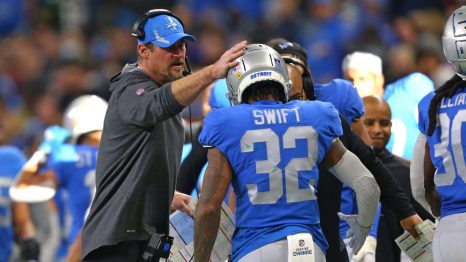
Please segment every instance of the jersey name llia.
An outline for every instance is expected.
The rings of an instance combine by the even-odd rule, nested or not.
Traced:
[[[462,93],[457,96],[450,99],[451,98],[442,98],[440,106],[440,108],[448,108],[456,106],[465,105],[466,93]]]
[[[274,124],[280,124],[287,123],[287,118],[291,115],[295,115],[296,122],[300,122],[300,118],[298,112],[298,108],[291,108],[289,109],[285,108],[282,108],[278,109],[268,109],[252,110],[255,125]]]

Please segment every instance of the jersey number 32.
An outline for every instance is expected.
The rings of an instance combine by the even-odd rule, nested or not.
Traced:
[[[241,152],[254,152],[254,143],[265,142],[266,148],[267,159],[256,161],[256,173],[262,175],[267,174],[269,183],[269,191],[259,192],[257,184],[246,184],[249,198],[252,204],[274,204],[284,195],[284,186],[286,189],[286,194],[285,198],[288,203],[306,201],[315,199],[315,190],[313,186],[314,180],[308,181],[309,188],[299,188],[299,182],[298,171],[313,170],[318,156],[317,132],[310,126],[294,126],[288,128],[286,132],[282,135],[284,149],[291,149],[296,148],[296,139],[305,139],[307,143],[307,157],[297,158],[292,158],[287,164],[284,169],[285,181],[285,185],[283,185],[283,170],[277,166],[281,161],[279,136],[270,128],[246,131],[241,140]]]

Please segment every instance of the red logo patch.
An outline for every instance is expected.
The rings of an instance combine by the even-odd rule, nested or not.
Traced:
[[[303,240],[299,240],[299,247],[303,247],[305,245],[305,241]]]

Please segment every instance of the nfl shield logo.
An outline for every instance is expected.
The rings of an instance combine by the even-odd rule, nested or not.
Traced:
[[[305,245],[305,241],[301,239],[300,241],[299,239],[299,247],[303,247]]]

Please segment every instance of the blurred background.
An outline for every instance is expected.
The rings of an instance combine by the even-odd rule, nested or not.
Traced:
[[[52,125],[61,125],[64,110],[73,99],[83,94],[96,94],[105,99],[109,99],[108,80],[120,71],[124,64],[136,61],[136,40],[130,35],[133,22],[147,10],[155,8],[168,8],[183,20],[187,32],[197,37],[198,41],[188,45],[188,55],[193,71],[214,62],[226,50],[240,40],[247,39],[249,43],[266,42],[271,38],[282,37],[299,43],[307,49],[312,76],[315,82],[324,83],[342,76],[341,64],[345,55],[354,51],[365,51],[379,55],[382,59],[386,85],[413,72],[420,72],[430,77],[437,88],[453,74],[443,55],[441,40],[443,28],[447,19],[452,12],[466,1],[444,0],[226,0],[165,0],[153,1],[130,0],[0,0],[0,145],[11,145],[21,149],[28,159],[36,149],[45,129]],[[54,246],[58,245],[57,221],[47,218],[53,207],[30,205],[33,220],[41,246],[41,255],[50,257],[40,261],[52,261]],[[194,124],[202,122],[206,96],[201,96],[183,115],[187,120],[191,114]]]
[[[307,49],[314,81],[320,83],[342,76],[341,61],[346,54],[355,50],[371,52],[383,57],[386,85],[414,71],[422,72],[433,79],[437,86],[452,74],[445,62],[442,52],[441,37],[446,17],[463,2],[451,0],[240,0],[233,1],[219,0],[180,0],[176,1],[108,0],[0,0],[0,144],[9,144],[19,147],[28,155],[32,152],[45,127],[61,123],[63,111],[72,99],[84,93],[93,93],[108,99],[107,83],[111,76],[119,72],[124,64],[136,60],[135,52],[136,42],[130,35],[132,23],[149,8],[168,8],[182,18],[188,32],[196,36],[199,42],[188,45],[188,54],[193,70],[214,62],[226,49],[239,40],[248,39],[250,43],[266,41],[274,37],[282,37],[298,42]],[[197,101],[191,108],[194,121],[202,119],[201,101]]]

